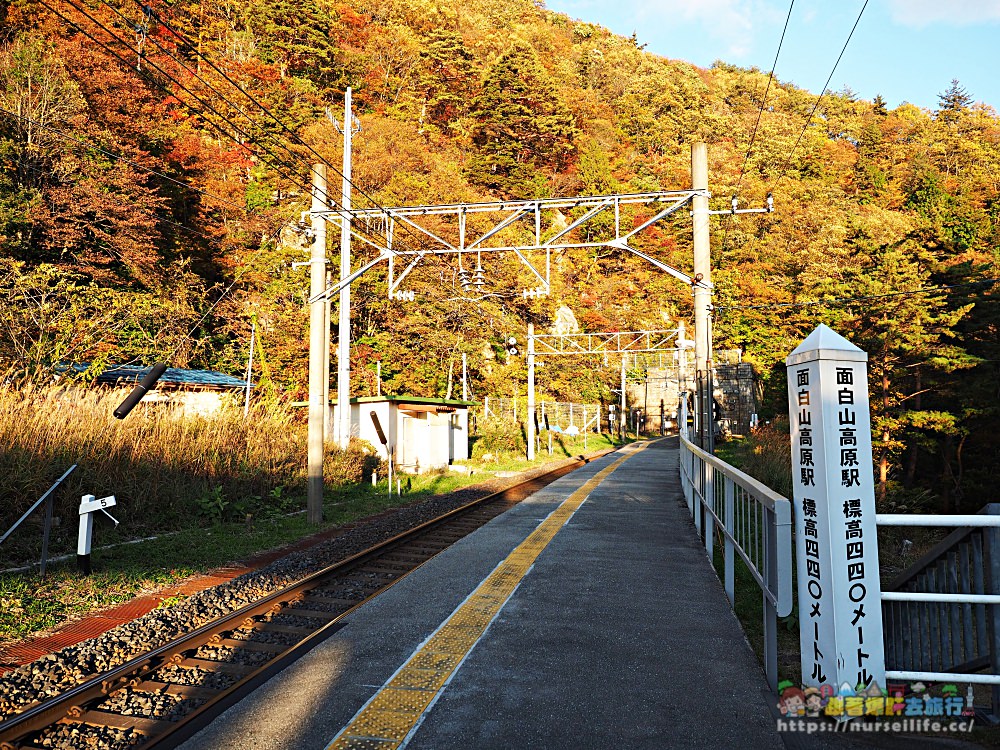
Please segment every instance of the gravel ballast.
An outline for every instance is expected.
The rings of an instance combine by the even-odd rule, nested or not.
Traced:
[[[282,558],[264,567],[195,594],[169,608],[155,610],[133,621],[116,627],[94,638],[66,648],[8,672],[0,680],[0,720],[8,718],[38,702],[51,697],[229,613],[252,603],[307,576],[458,507],[532,477],[547,473],[573,459],[557,464],[550,464],[521,475],[515,480],[496,480],[431,498],[425,502],[396,509],[351,526],[338,536]],[[214,687],[230,676],[169,665],[157,671],[155,679],[180,684]],[[93,746],[89,737],[87,747],[123,747],[134,743],[137,737],[126,732],[122,737],[101,735]],[[61,747],[66,738],[52,736],[50,747]],[[346,599],[355,597],[339,588],[335,596]],[[276,623],[294,615],[283,614],[273,619]],[[369,594],[360,589],[356,593],[359,599]],[[253,639],[268,637],[255,634]],[[77,734],[74,741],[83,739]]]

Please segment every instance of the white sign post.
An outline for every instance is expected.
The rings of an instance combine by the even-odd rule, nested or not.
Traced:
[[[116,505],[116,500],[114,496],[97,499],[94,495],[83,495],[79,509],[79,526],[77,559],[80,570],[86,575],[91,575],[91,551],[93,524],[93,514],[99,511],[104,512],[114,523],[117,528],[119,523],[106,509]]]
[[[869,397],[867,383],[867,354],[825,325],[820,325],[786,359],[788,382],[795,517],[798,596],[803,685],[858,690],[885,686],[883,635],[875,512]]]

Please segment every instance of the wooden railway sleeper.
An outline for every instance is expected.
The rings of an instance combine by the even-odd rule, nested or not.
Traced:
[[[495,495],[455,509],[441,517],[399,534],[372,549],[309,576],[287,590],[266,596],[256,604],[248,605],[236,613],[232,621],[226,618],[194,630],[195,639],[182,640],[157,649],[134,664],[130,662],[110,672],[103,685],[98,677],[69,691],[64,703],[43,701],[26,709],[21,717],[0,723],[8,733],[0,743],[0,750],[16,750],[35,746],[33,740],[46,725],[73,723],[72,719],[55,719],[52,714],[57,711],[66,716],[61,706],[69,703],[81,710],[123,683],[115,674],[124,676],[124,683],[141,689],[170,690],[185,697],[204,698],[207,702],[175,723],[128,716],[129,726],[144,734],[141,724],[151,732],[150,744],[157,747],[163,737],[159,732],[181,728],[189,734],[190,728],[210,719],[215,705],[241,683],[228,687],[189,686],[157,681],[153,673],[166,666],[201,669],[211,673],[228,673],[238,679],[268,671],[286,656],[293,657],[314,636],[326,629],[340,614],[307,610],[287,610],[288,604],[309,598],[309,588],[317,588],[316,601],[343,603],[345,613],[360,605],[364,600],[390,586],[409,570],[403,570],[380,580],[351,578],[349,571],[369,564],[377,569],[381,554],[383,564],[402,562],[415,568],[514,504]],[[192,656],[205,642],[230,647],[230,638],[216,639],[214,635],[233,632],[234,628],[252,631],[283,633],[301,640],[271,662],[255,666],[199,659]],[[283,612],[318,620],[314,628],[269,623],[269,617]],[[507,497],[522,499],[546,484],[536,479],[505,491]],[[88,711],[83,716],[105,725],[103,711]],[[348,577],[331,580],[331,573],[348,571]],[[564,467],[552,473],[552,479],[567,473],[571,468]],[[337,596],[337,589],[351,591],[348,600]],[[259,652],[240,639],[238,648]],[[464,513],[469,520],[456,522]]]

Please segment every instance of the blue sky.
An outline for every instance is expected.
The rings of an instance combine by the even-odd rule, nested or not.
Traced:
[[[829,86],[834,92],[847,85],[861,98],[870,100],[880,93],[891,108],[905,101],[924,108],[936,109],[938,97],[955,77],[975,100],[985,102],[1000,111],[1000,0],[871,0]],[[744,67],[754,66],[770,72],[789,5],[789,0],[545,0],[546,7],[578,19],[599,24],[626,37],[634,32],[649,52],[707,67],[718,59]],[[865,0],[796,0],[775,72],[778,78],[819,94]]]

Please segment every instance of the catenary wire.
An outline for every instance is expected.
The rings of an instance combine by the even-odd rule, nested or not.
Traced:
[[[98,39],[77,23],[70,19],[47,3],[46,0],[39,0],[39,2],[58,16],[67,23],[73,26],[86,36],[111,54],[128,68],[131,68],[131,64],[107,44]],[[110,36],[117,41],[121,43],[131,52],[138,54],[138,50],[132,47],[85,11],[81,9],[68,0],[66,0],[69,5],[80,12],[92,21]],[[252,215],[256,213],[250,210],[245,207],[191,186],[187,186],[190,188],[215,199],[247,214]],[[153,63],[149,63],[155,67],[167,78],[183,88],[197,101],[202,104],[206,104],[203,100],[180,83],[174,78]],[[207,121],[221,133],[239,146],[245,148],[247,145],[242,143],[210,119],[206,118]],[[150,169],[141,166],[133,162],[128,162],[132,165],[163,177],[179,185],[186,185],[186,184]],[[363,236],[372,237],[376,237],[380,240],[386,239],[385,238],[366,229],[361,229],[360,226],[354,231]],[[243,132],[227,118],[209,105],[208,106],[219,115],[240,132]],[[149,81],[154,85],[168,93],[172,93],[162,85],[155,81]],[[335,208],[342,210],[342,207],[333,202]],[[111,153],[101,149],[103,153],[114,157]],[[289,178],[289,181],[296,185],[296,180]],[[84,143],[78,139],[72,138],[82,144]],[[303,187],[306,183],[298,183]],[[273,152],[268,151],[268,153],[274,156]],[[150,80],[147,75],[143,77]],[[390,248],[390,252],[396,252]],[[191,108],[189,104],[184,105]],[[10,112],[8,110],[8,114],[15,114]],[[283,173],[287,177],[287,173]]]
[[[931,294],[952,289],[979,286],[991,286],[1000,282],[1000,277],[956,284],[945,285],[873,295],[868,295],[846,298],[837,298],[805,302],[771,303],[756,305],[717,305],[712,308],[719,311],[797,308],[819,306],[835,306],[859,302],[923,294]]]
[[[151,16],[164,28],[180,40],[183,48],[195,53],[210,67],[265,114],[284,131],[315,156],[337,175],[343,177],[343,173],[339,170],[279,119],[275,114],[216,65],[148,6],[144,6],[136,0],[136,4],[144,11],[149,10]],[[154,45],[177,63],[251,122],[250,115],[218,89],[200,76],[185,63],[156,40],[155,36],[149,36]],[[286,152],[298,161],[312,173],[316,173],[315,167],[278,140],[276,135],[265,132]],[[371,202],[378,209],[388,216],[388,211],[352,181],[348,180],[348,184]],[[359,233],[371,237],[378,237],[388,249],[390,243],[386,234],[367,229],[362,232],[359,228]],[[164,72],[168,79],[185,89],[201,103],[205,103],[202,99],[189,90],[174,78]],[[100,0],[126,22],[131,21],[106,0]],[[416,237],[415,233],[404,223],[404,230],[412,236]],[[336,201],[330,201],[336,209],[343,211],[343,207],[338,205]],[[129,46],[129,50],[139,55],[139,50]],[[405,243],[399,242],[403,250],[409,250]]]
[[[212,105],[205,101],[147,57],[147,64],[156,69],[159,73],[182,89],[197,102],[208,109],[246,139],[251,144],[257,143],[250,135]],[[117,59],[128,68],[132,67],[130,63],[108,44],[100,40],[78,23],[69,18],[44,0],[37,0],[44,6],[74,27]],[[307,185],[302,179],[292,176],[289,172],[293,167],[275,156],[268,148],[260,148],[275,160],[262,157],[274,170],[292,184],[301,187]],[[133,47],[81,7],[76,5],[72,0],[63,1],[86,17],[115,41],[121,44],[131,53],[139,54],[138,49]],[[239,147],[248,149],[248,142],[242,142],[207,115],[204,110],[199,111],[188,102],[181,101],[184,106],[197,112],[203,116],[206,122]],[[145,71],[138,71],[141,76],[152,85],[170,95],[176,95],[163,84],[155,80]]]
[[[830,82],[856,30],[867,7],[869,0],[865,1],[833,66],[821,92],[808,116],[796,141],[785,160],[782,171],[775,183],[775,187],[782,181],[790,166],[792,157],[797,149],[829,87]]]
[[[769,74],[766,88],[761,103],[744,160],[741,169],[736,188],[735,193],[738,194],[747,165],[750,158],[763,111],[765,107],[770,88],[774,78],[775,71],[789,23],[794,5],[795,0],[791,0],[773,63]]]
[[[146,37],[161,51],[197,80],[231,106],[252,125],[253,121],[250,115],[221,91],[202,77],[200,73],[193,69],[182,59],[173,53],[158,41],[155,35],[150,34]],[[275,145],[288,155],[284,158],[291,158],[313,172],[314,168],[299,154],[293,151],[272,133],[262,129],[262,133],[272,139]],[[132,23],[130,19],[107,0],[101,0],[103,4],[109,8],[120,18],[127,23]],[[172,82],[183,87],[175,78],[168,76]],[[289,166],[288,162],[283,162],[284,166]],[[273,156],[277,157],[275,153],[269,151]],[[199,102],[204,103],[200,98]]]
[[[219,237],[214,237],[181,223],[168,218],[156,213],[150,213],[150,218],[158,222],[163,222],[174,226],[184,230],[192,234],[213,242],[218,241]],[[44,177],[50,174],[43,169],[27,164],[21,164],[19,168],[24,168]]]
[[[751,136],[747,150],[733,195],[738,195],[755,140],[759,125],[773,79],[776,67],[790,20],[795,0],[791,0],[770,73],[769,72],[768,80]],[[724,253],[727,245],[728,230],[734,217],[730,215],[724,227],[721,248]]]
[[[160,178],[180,187],[217,201],[221,204],[238,211],[253,215],[252,211],[244,206],[175,178],[155,169],[143,165],[129,158],[89,142],[25,115],[12,111],[0,106],[0,112],[33,124],[66,140],[75,142],[86,149],[92,150],[110,158]]]
[[[151,16],[180,41],[187,50],[198,56],[232,86],[246,97],[265,114],[273,120],[280,128],[317,158],[387,218],[392,218],[388,209],[382,205],[371,195],[351,179],[346,178],[342,171],[324,157],[283,122],[269,109],[222,70],[195,45],[182,34],[176,30],[157,13],[150,8]],[[406,223],[402,221],[403,230],[410,236],[418,240],[423,240]],[[133,0],[140,8],[145,9],[140,0]],[[351,127],[351,123],[345,123],[344,127]]]
[[[145,12],[148,9],[151,16],[164,28],[180,40],[183,48],[197,55],[233,87],[242,94],[296,141],[314,155],[334,173],[343,178],[344,174],[279,119],[275,114],[222,70],[154,11],[136,0],[136,5]],[[358,234],[371,238],[378,238],[384,247],[392,254],[397,254],[396,250],[390,246],[388,235],[368,228],[361,230],[360,226],[355,230]],[[364,197],[385,216],[391,216],[387,209],[351,180],[345,180],[351,187]],[[213,86],[195,74],[199,80],[220,96],[250,121],[250,116]],[[418,240],[423,240],[404,222],[401,226],[408,235]],[[200,104],[205,102],[173,78],[164,72],[169,79],[189,92]],[[413,250],[397,238],[393,242],[404,251]],[[105,0],[100,0],[124,19],[128,19]],[[335,209],[342,213],[345,209],[334,201],[330,201]],[[314,166],[302,159],[303,163],[311,172],[315,172]],[[191,72],[188,68],[168,51],[168,55]],[[139,54],[139,50],[131,47],[123,41],[130,51]],[[283,145],[284,150],[298,158],[291,149]],[[153,37],[154,44],[162,50],[166,51]],[[327,190],[328,199],[330,194]]]

